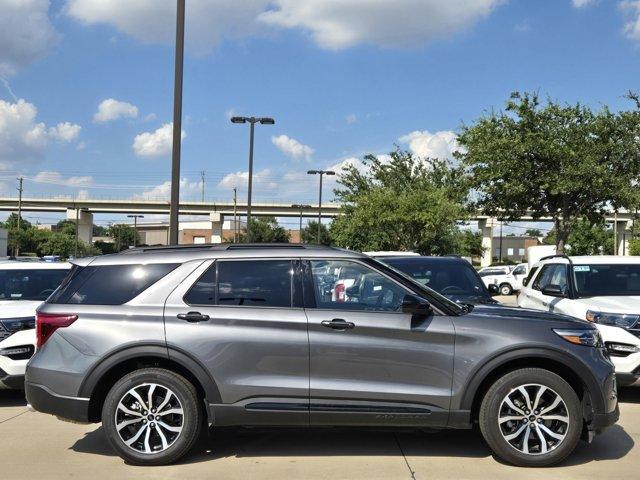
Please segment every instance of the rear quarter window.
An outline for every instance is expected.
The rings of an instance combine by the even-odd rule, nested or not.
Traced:
[[[48,303],[59,304],[119,305],[126,303],[141,293],[176,268],[178,264],[130,264],[126,265],[115,265],[76,267],[70,276],[50,298]]]

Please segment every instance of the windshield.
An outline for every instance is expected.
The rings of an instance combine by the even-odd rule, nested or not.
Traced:
[[[379,268],[388,270],[394,273],[409,282],[422,292],[426,299],[436,304],[440,304],[443,308],[451,310],[459,315],[467,311],[465,308],[429,287],[421,283],[409,275],[393,265],[386,263],[388,260],[371,259],[367,259],[368,261],[374,263],[378,269]]]
[[[0,300],[46,300],[49,296],[58,286],[68,273],[68,269],[14,269],[10,270],[0,270]]]
[[[575,289],[579,297],[606,296],[619,296],[640,295],[640,264],[598,264],[584,265],[574,264],[573,269]]]
[[[403,272],[422,285],[448,297],[460,298],[465,297],[490,297],[481,280],[471,268],[457,262],[441,261],[408,261],[400,259],[388,259],[384,261]]]

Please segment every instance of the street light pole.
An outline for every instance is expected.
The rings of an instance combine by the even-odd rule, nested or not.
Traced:
[[[310,170],[306,173],[313,175],[317,174],[320,175],[319,186],[319,191],[318,214],[318,220],[317,243],[320,244],[321,242],[321,230],[322,208],[322,195],[323,175],[335,175],[335,172],[330,170]]]
[[[311,208],[311,206],[310,205],[302,204],[294,204],[293,203],[292,208],[297,208],[300,210],[299,225],[299,231],[300,243],[303,243],[302,238],[302,230],[303,210],[306,208]]]
[[[21,225],[22,205],[23,183],[23,176],[18,178],[19,183],[18,192],[19,192],[18,203],[18,208],[17,229],[20,233]],[[19,241],[20,237],[18,237],[15,248],[15,253],[16,258],[19,254],[19,247],[20,249]]]
[[[235,116],[230,119],[232,123],[242,124],[245,123],[250,123],[250,135],[249,158],[248,185],[247,214],[247,233],[246,238],[248,244],[251,240],[251,217],[252,195],[253,160],[254,144],[254,134],[255,124],[258,123],[265,125],[271,125],[275,124],[274,119],[269,117],[245,117]]]
[[[175,58],[174,87],[173,137],[172,152],[171,193],[169,229],[169,243],[172,245],[178,245],[178,226],[179,204],[180,174],[181,137],[182,97],[183,69],[184,39],[185,9],[185,0],[177,0],[176,31]]]
[[[134,245],[132,246],[136,247],[137,245],[137,234],[138,236],[137,227],[137,219],[140,218],[144,218],[144,215],[127,215],[128,218],[133,218],[134,220]]]

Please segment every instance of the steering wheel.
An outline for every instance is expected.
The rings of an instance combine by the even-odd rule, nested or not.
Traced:
[[[47,296],[47,297],[56,290],[54,289],[48,288],[50,289],[45,289],[41,291],[38,295],[38,296],[42,297]]]
[[[440,293],[444,294],[447,293],[453,294],[454,293],[464,293],[464,289],[458,286],[454,285],[450,285],[443,288],[442,288]],[[448,291],[451,290],[453,291]]]

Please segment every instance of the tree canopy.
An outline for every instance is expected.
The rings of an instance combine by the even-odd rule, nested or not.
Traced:
[[[289,243],[289,235],[285,228],[279,225],[275,217],[268,216],[266,217],[252,217],[250,224],[251,239],[249,240],[253,243]],[[239,236],[239,242],[243,243],[247,241],[246,232],[241,232]]]
[[[312,220],[302,229],[301,234],[301,242],[303,243],[314,244],[318,243],[318,222]],[[325,245],[331,245],[332,242],[329,230],[325,224],[320,224],[320,244]]]
[[[505,220],[516,219],[530,213],[534,218],[549,217],[553,219],[558,251],[562,252],[572,229],[580,217],[595,223],[601,219],[603,211],[637,205],[637,192],[635,186],[640,170],[640,103],[635,95],[628,95],[636,107],[630,111],[613,112],[605,107],[597,112],[582,104],[566,105],[548,99],[544,104],[536,93],[516,93],[511,95],[504,112],[490,112],[469,126],[464,126],[458,139],[462,148],[456,155],[467,169],[471,187],[477,192],[476,205],[486,213]]]
[[[374,155],[367,155],[363,161],[366,169],[359,169],[352,165],[347,167],[338,177],[338,186],[333,192],[342,205],[342,214],[332,222],[330,231],[333,241],[337,245],[358,250],[397,250],[414,251],[424,254],[446,254],[455,251],[458,228],[456,222],[467,217],[466,203],[468,191],[460,167],[453,167],[443,160],[416,157],[410,152],[397,149],[384,161]]]

